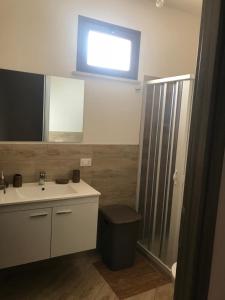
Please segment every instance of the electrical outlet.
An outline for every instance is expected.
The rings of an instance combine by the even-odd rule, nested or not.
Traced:
[[[80,166],[83,167],[91,167],[92,165],[92,158],[81,158],[80,161]]]

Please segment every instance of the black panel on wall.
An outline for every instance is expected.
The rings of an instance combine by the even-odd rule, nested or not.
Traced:
[[[42,141],[43,123],[43,109],[44,75],[20,72],[0,69],[0,141]]]

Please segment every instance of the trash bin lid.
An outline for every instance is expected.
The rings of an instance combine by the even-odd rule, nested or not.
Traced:
[[[114,224],[123,224],[135,222],[141,220],[141,215],[140,215],[133,209],[127,206],[123,205],[109,205],[111,206],[107,206],[100,208],[100,210],[104,217],[110,222]]]

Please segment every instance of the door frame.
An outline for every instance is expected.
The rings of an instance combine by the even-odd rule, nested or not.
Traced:
[[[200,41],[193,104],[188,156],[181,224],[178,257],[177,273],[174,300],[206,300],[208,296],[216,221],[225,144],[225,42],[225,4],[223,0],[203,0],[203,7],[201,24]]]

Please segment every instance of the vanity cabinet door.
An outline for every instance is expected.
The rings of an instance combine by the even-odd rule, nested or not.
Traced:
[[[93,201],[88,203],[77,204],[70,206],[58,207],[53,209],[52,228],[52,237],[51,256],[54,257],[73,253],[92,249],[96,248],[97,227],[98,205],[98,201]]]
[[[46,259],[50,257],[51,226],[51,209],[39,209],[23,211],[0,213],[0,268],[4,268]]]

